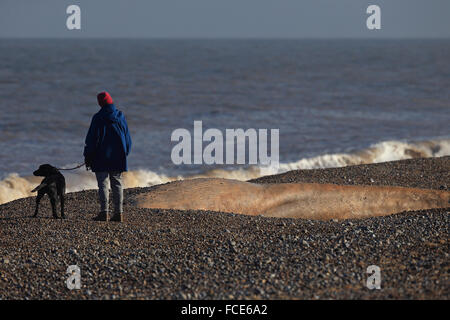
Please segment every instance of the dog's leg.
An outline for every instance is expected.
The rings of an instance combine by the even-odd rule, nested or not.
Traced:
[[[56,210],[56,197],[58,197],[54,194],[49,194],[50,198],[51,205],[52,209],[53,218],[57,219],[58,218]]]
[[[34,192],[38,191],[43,188],[47,186],[47,185],[46,183],[42,183],[39,185],[30,192]]]
[[[35,211],[33,217],[36,217],[38,214],[39,204],[41,199],[43,195],[42,193],[38,193],[37,197],[36,198],[36,202]]]
[[[61,216],[64,220],[65,219],[64,208],[64,203],[65,199],[64,198],[64,194],[61,194],[60,197],[61,214]]]

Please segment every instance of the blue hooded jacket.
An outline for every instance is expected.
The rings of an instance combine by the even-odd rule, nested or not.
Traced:
[[[100,111],[93,116],[90,127],[85,140],[84,156],[92,158],[92,163],[91,168],[93,172],[122,172],[128,170],[127,161],[127,157],[130,151],[132,143],[127,124],[123,113],[115,108],[114,104],[109,104],[102,107]]]

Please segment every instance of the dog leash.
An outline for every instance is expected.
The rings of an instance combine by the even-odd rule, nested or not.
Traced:
[[[62,170],[74,170],[79,168],[85,165],[84,161],[83,163],[75,167],[71,168],[63,169],[65,168],[57,168],[55,169]]]

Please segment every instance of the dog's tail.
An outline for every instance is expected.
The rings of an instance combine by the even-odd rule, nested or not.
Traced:
[[[36,192],[40,190],[41,189],[47,185],[44,183],[42,183],[39,185],[30,192]]]

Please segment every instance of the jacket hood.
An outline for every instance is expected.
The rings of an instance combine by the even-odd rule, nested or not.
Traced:
[[[104,106],[103,106],[99,112],[98,113],[101,118],[109,121],[115,123],[119,122],[123,117],[123,115],[121,111],[117,110],[114,104],[109,104]]]

